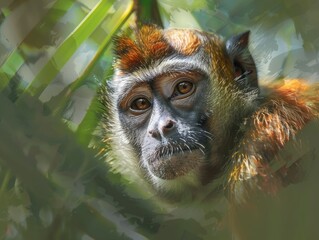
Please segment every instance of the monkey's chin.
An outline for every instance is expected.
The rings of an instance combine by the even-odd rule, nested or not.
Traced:
[[[204,159],[204,154],[200,150],[196,149],[191,151],[185,151],[177,153],[170,155],[161,156],[160,158],[152,159],[148,161],[149,171],[157,177],[164,180],[172,180],[186,175],[199,168]]]

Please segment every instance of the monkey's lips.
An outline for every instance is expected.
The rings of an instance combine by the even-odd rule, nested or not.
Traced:
[[[204,153],[198,148],[192,147],[183,148],[171,148],[174,150],[170,150],[170,148],[161,148],[154,153],[153,157],[148,158],[148,163],[150,171],[156,176],[162,179],[171,180],[181,176],[185,175],[195,169],[197,169],[200,164],[204,158]]]

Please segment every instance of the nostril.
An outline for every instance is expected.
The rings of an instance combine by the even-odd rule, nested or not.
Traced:
[[[150,130],[149,133],[153,138],[158,138],[160,134],[159,133],[158,131],[154,130]]]
[[[175,124],[176,123],[172,120],[168,120],[165,125],[164,128],[169,129],[173,128]]]
[[[153,137],[154,138],[159,139],[166,136],[167,135],[173,132],[175,128],[176,122],[173,120],[169,119],[165,121],[160,121],[157,126],[148,131],[149,136]]]
[[[171,120],[167,120],[165,124],[162,126],[161,133],[165,136],[172,133],[174,131],[176,123],[174,122],[176,121]]]

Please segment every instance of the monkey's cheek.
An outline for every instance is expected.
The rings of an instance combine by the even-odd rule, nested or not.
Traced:
[[[175,154],[171,156],[167,156],[155,159],[150,158],[147,160],[148,164],[149,170],[153,174],[158,177],[165,180],[172,180],[185,175],[191,172],[196,169],[198,169],[203,161],[204,157],[203,153],[199,150],[193,150],[192,152],[180,153]]]

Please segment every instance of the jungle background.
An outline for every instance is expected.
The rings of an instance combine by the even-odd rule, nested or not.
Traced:
[[[250,48],[258,66],[259,76],[264,81],[273,81],[284,78],[304,78],[311,82],[318,82],[319,18],[319,0],[264,0],[260,1],[246,0],[235,1],[229,0],[160,0],[156,1],[142,0],[0,0],[0,239],[232,239],[236,239],[231,231],[205,225],[188,216],[177,218],[159,208],[153,199],[143,198],[143,189],[139,189],[115,172],[110,171],[98,152],[104,143],[96,143],[94,133],[101,117],[97,100],[98,88],[112,77],[112,37],[135,25],[137,21],[156,23],[165,27],[195,28],[218,33],[226,38],[247,30],[251,31]],[[303,157],[309,162],[306,181],[288,187],[277,197],[258,198],[257,204],[261,210],[257,212],[259,221],[251,221],[248,216],[255,215],[254,211],[242,215],[242,227],[238,226],[245,239],[319,239],[318,217],[319,213],[318,163],[318,123],[310,123],[298,137],[306,143],[301,153],[288,145],[281,154],[294,160]],[[223,207],[216,204],[212,217],[220,220]]]

